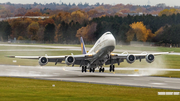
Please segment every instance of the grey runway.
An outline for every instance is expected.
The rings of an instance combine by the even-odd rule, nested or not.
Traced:
[[[0,65],[0,76],[15,77],[30,78],[35,79],[52,80],[63,81],[78,82],[91,83],[98,84],[117,85],[129,86],[142,87],[158,88],[167,89],[171,89],[180,90],[180,79],[178,78],[174,78],[158,77],[144,76],[135,74],[131,74],[105,73],[97,73],[99,72],[92,73],[86,72],[88,73],[81,73],[81,68],[77,67],[61,67],[47,66],[43,67],[39,66],[23,66],[5,65]],[[121,68],[118,69],[121,70]]]

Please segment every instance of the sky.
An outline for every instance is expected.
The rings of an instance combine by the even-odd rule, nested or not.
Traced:
[[[77,4],[81,2],[84,3],[86,2],[90,4],[94,4],[98,2],[100,3],[109,4],[121,4],[119,3],[126,4],[141,5],[147,5],[148,3],[148,1],[150,1],[150,5],[155,5],[160,3],[164,3],[169,6],[180,6],[180,0],[1,0],[0,3],[4,3],[8,2],[15,3],[27,4],[27,3],[31,4],[35,2],[44,4],[45,3],[49,3],[53,2],[60,3],[60,1],[67,4],[72,3],[70,4],[75,3]]]

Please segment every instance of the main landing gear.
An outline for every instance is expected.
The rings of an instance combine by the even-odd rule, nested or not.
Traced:
[[[87,66],[82,66],[82,72],[86,72]]]
[[[82,66],[82,73],[85,72],[87,72],[87,66]],[[89,72],[95,72],[95,68],[91,68],[90,67]]]
[[[85,72],[87,72],[87,66],[82,66],[82,73]],[[104,72],[106,70],[104,68],[100,67],[99,70],[99,72]],[[91,68],[90,67],[89,72],[95,72],[95,68]]]
[[[109,68],[110,73],[112,70],[114,73],[115,69],[115,66],[114,65],[110,65],[110,70]]]
[[[104,72],[105,69],[101,67],[99,68],[99,72]]]
[[[95,72],[95,68],[91,68],[90,67],[89,72]]]

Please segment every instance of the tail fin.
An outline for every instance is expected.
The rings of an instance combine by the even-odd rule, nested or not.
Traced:
[[[82,54],[86,54],[87,53],[86,50],[84,42],[82,36],[80,40],[81,42],[81,48]]]

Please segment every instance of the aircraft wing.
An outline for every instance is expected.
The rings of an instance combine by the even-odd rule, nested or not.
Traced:
[[[86,65],[89,61],[89,59],[90,59],[94,56],[92,55],[83,54],[81,55],[73,55],[67,56],[69,55],[59,56],[5,56],[11,58],[27,59],[39,59],[39,61],[43,58],[47,59],[48,62],[54,62],[55,64],[60,63],[62,63],[62,61],[66,61],[66,58],[71,57],[72,57],[73,61],[73,66],[74,64],[81,65],[81,63],[83,60]]]
[[[171,52],[164,52],[150,53],[144,52],[140,54],[133,54],[123,53],[121,54],[111,53],[110,57],[112,57],[105,63],[106,65],[118,63],[119,65],[120,62],[124,62],[124,60],[127,60],[128,63],[132,63],[136,60],[140,60],[141,62],[141,59],[146,59],[148,63],[149,62],[150,63],[154,61],[154,56],[161,55],[169,54]]]

